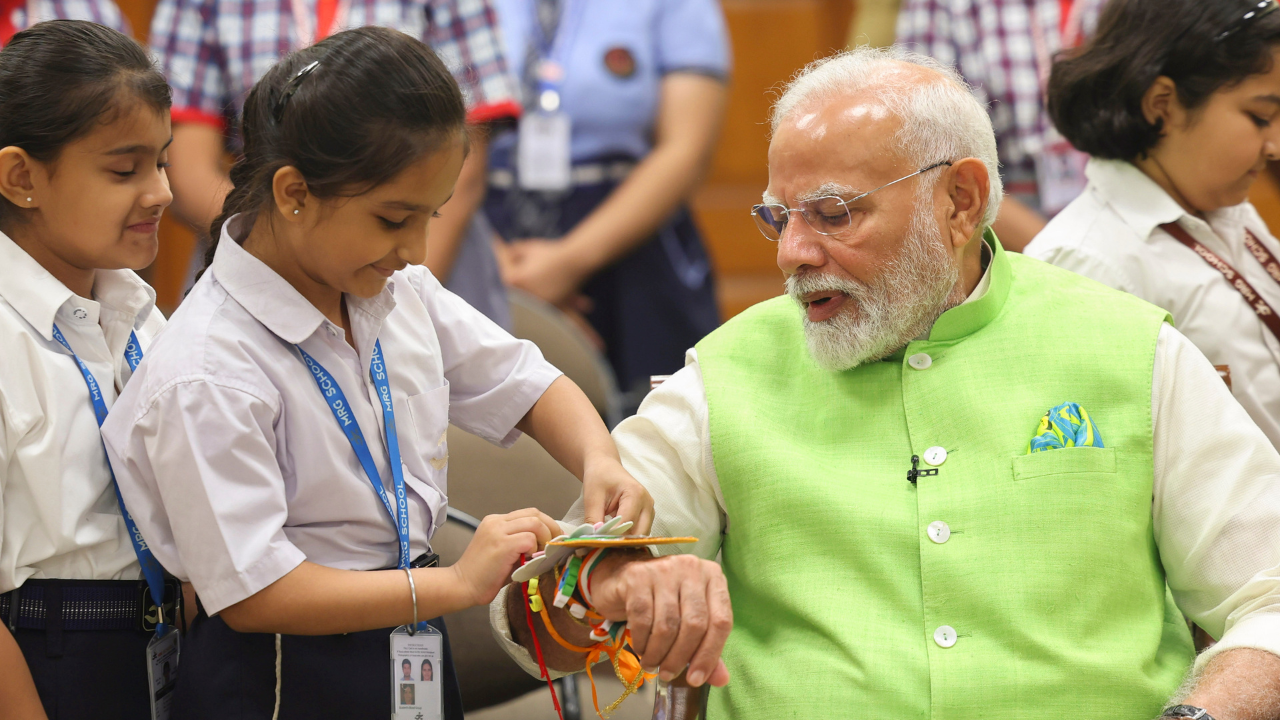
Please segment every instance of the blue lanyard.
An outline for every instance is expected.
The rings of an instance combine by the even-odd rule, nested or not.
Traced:
[[[339,385],[323,366],[298,345],[299,351],[340,428],[346,436],[375,491],[395,524],[399,540],[399,568],[410,567],[409,525],[407,499],[393,406],[386,367],[379,341],[375,341],[370,367],[370,375],[381,402],[386,432],[386,440],[396,500],[394,508],[387,494],[367,443],[349,404]]]
[[[163,613],[164,570],[153,554],[125,505],[108,457],[108,465],[119,507],[127,528],[134,549],[149,589],[153,601],[158,611],[157,636],[163,636],[168,629]],[[83,361],[74,352],[55,323],[51,334],[70,353],[77,363],[86,383],[99,428],[109,414],[97,381]],[[136,334],[132,332],[125,350],[125,358],[131,370],[135,373],[142,358],[142,353]]]

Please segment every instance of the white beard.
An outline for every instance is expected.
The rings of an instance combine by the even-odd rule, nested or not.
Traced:
[[[790,276],[786,282],[787,293],[800,305],[809,352],[819,366],[829,371],[844,371],[864,363],[883,359],[930,329],[939,316],[965,299],[957,263],[948,251],[932,213],[932,194],[926,202],[919,203],[899,254],[888,263],[880,275],[867,284],[824,273],[812,272]],[[810,292],[840,291],[849,297],[835,316],[820,322],[809,321],[802,298]]]

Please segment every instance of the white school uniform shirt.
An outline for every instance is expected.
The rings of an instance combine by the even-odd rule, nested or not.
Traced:
[[[132,374],[123,354],[132,330],[145,352],[164,325],[164,316],[154,307],[155,291],[129,270],[98,270],[91,299],[78,297],[4,234],[0,235],[0,394],[0,593],[15,589],[29,579],[55,578],[89,580],[138,579],[140,569],[118,506],[93,406],[77,363],[51,335],[54,323],[97,380],[108,407]]]
[[[1211,365],[1186,337],[1166,323],[1158,335],[1152,379],[1153,467],[1153,531],[1168,584],[1182,613],[1221,641],[1197,658],[1197,668],[1224,650],[1245,647],[1280,654],[1280,455],[1231,395]],[[647,488],[656,503],[652,535],[698,537],[691,553],[708,560],[718,556],[723,534],[735,531],[724,500],[713,458],[706,397],[696,351],[690,349],[684,367],[646,397],[636,415],[621,422],[613,433],[624,467]],[[537,676],[538,665],[510,635],[503,590],[489,608],[494,637],[525,670]],[[564,518],[566,528],[582,523],[583,507],[581,498]],[[990,285],[986,272],[968,301],[981,297]],[[689,546],[657,546],[658,554],[674,554]]]
[[[373,342],[380,341],[388,375],[408,496],[411,557],[427,551],[432,533],[445,521],[447,501],[445,434],[449,423],[506,447],[520,436],[514,427],[560,374],[531,343],[514,338],[447,290],[425,268],[413,266],[394,274],[381,294],[369,299],[345,296],[357,352],[347,343],[343,332],[274,271],[244,250],[224,229],[212,266],[191,291],[104,425],[104,436],[128,507],[158,560],[176,577],[191,581],[210,615],[253,595],[307,560],[339,569],[370,570],[397,566],[399,552],[395,526],[295,345],[304,348],[340,386],[363,433],[389,497],[395,498],[384,437],[382,407],[369,373]]]
[[[1215,364],[1229,367],[1232,393],[1275,446],[1280,447],[1280,342],[1258,317],[1249,303],[1205,260],[1158,227],[1173,221],[1240,273],[1274,309],[1280,312],[1280,286],[1243,244],[1246,228],[1275,255],[1280,256],[1280,245],[1249,201],[1206,214],[1206,221],[1189,214],[1155,182],[1129,162],[1091,159],[1085,169],[1089,182],[1085,192],[1070,204],[1026,247],[1024,253],[1130,293],[1169,311],[1177,328]]]

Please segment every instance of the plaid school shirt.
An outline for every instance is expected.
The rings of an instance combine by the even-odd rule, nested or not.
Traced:
[[[988,106],[996,137],[1006,191],[1034,207],[1039,207],[1036,159],[1048,146],[1061,141],[1045,109],[1044,96],[1048,69],[1043,61],[1094,32],[1104,0],[914,0],[903,0],[897,23],[897,42],[955,67]],[[1086,182],[1081,171],[1078,183],[1082,191]]]
[[[225,132],[235,124],[248,93],[256,81],[283,56],[305,44],[298,39],[291,2],[303,2],[314,23],[317,0],[160,0],[153,16],[150,42],[173,91],[172,123],[207,123]],[[474,123],[519,116],[518,87],[507,68],[498,34],[496,14],[488,0],[351,0],[344,28],[378,25],[400,30],[429,44],[456,77],[469,107],[468,119]]]
[[[28,2],[15,4],[9,8],[8,24],[0,23],[5,29],[0,31],[0,46],[7,44],[13,32],[18,32],[44,20],[65,19],[90,21],[130,35],[129,25],[116,4],[110,0],[28,0]]]

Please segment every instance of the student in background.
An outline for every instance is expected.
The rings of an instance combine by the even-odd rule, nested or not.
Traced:
[[[129,25],[116,4],[110,0],[0,0],[0,47],[8,44],[15,33],[44,21],[58,19],[84,20],[114,29],[126,35],[130,33]]]
[[[1131,293],[1168,310],[1177,326],[1227,378],[1234,395],[1274,444],[1280,447],[1280,276],[1280,245],[1247,198],[1250,187],[1268,161],[1280,158],[1280,16],[1275,1],[1231,0],[1206,4],[1197,0],[1112,0],[1101,20],[1097,36],[1077,53],[1056,63],[1049,87],[1048,108],[1060,132],[1091,157],[1086,171],[1090,182],[1084,194],[1061,212],[1027,248],[1026,253]]]
[[[422,266],[433,217],[454,192],[467,150],[464,97],[439,58],[415,38],[388,28],[366,27],[342,32],[285,58],[256,84],[246,101],[241,127],[245,154],[235,166],[212,263],[192,290],[103,428],[124,496],[161,562],[178,577],[192,581],[203,608],[185,639],[173,713],[183,719],[255,717],[388,717],[399,668],[387,663],[391,628],[491,601],[520,559],[561,531],[555,521],[533,509],[486,517],[459,562],[448,568],[431,567],[430,536],[447,518],[448,423],[507,447],[526,431],[583,482],[589,517],[620,516],[635,520],[641,533],[650,525],[652,500],[622,467],[608,431],[584,394],[544,360],[533,343],[515,339],[447,290]],[[441,648],[444,718],[460,720],[462,711],[446,637]]]
[[[395,28],[430,45],[452,71],[468,103],[468,121],[478,128],[455,196],[443,209],[424,262],[436,277],[501,326],[509,326],[509,310],[491,244],[492,232],[476,211],[484,197],[485,127],[488,123],[513,119],[520,113],[515,84],[508,72],[496,29],[497,18],[488,0],[240,0],[160,0],[153,15],[150,42],[174,91],[173,185],[176,215],[203,233],[219,213],[231,186],[224,161],[227,151],[238,152],[243,138],[230,136],[251,86],[286,53],[310,45],[342,29],[371,25]],[[193,258],[193,271],[204,266],[204,252],[198,249]]]
[[[93,392],[106,412],[165,322],[154,306],[154,292],[133,271],[150,265],[157,252],[157,222],[172,198],[166,178],[166,148],[170,140],[168,87],[139,44],[115,30],[83,21],[51,21],[16,34],[0,54],[0,300],[0,498],[0,713],[4,718],[99,719],[135,720],[149,716],[147,644],[153,633],[143,630],[141,599],[149,596],[103,449]]]
[[[897,24],[897,42],[955,67],[987,104],[997,139],[1005,197],[994,228],[1004,248],[1020,252],[1049,219],[1083,191],[1085,157],[1059,135],[1044,108],[1045,89],[1054,54],[1075,47],[1090,34],[1105,0],[903,0]]]
[[[687,205],[709,163],[724,111],[729,58],[723,14],[715,0],[643,0],[601,3],[584,0],[497,0],[508,58],[523,81],[525,112],[520,129],[494,138],[485,211],[499,234],[510,243],[502,257],[506,282],[568,310],[580,310],[600,338],[622,390],[631,396],[631,410],[649,389],[650,375],[671,373],[681,367],[685,350],[719,324],[710,264]],[[528,163],[520,163],[522,140]]]

